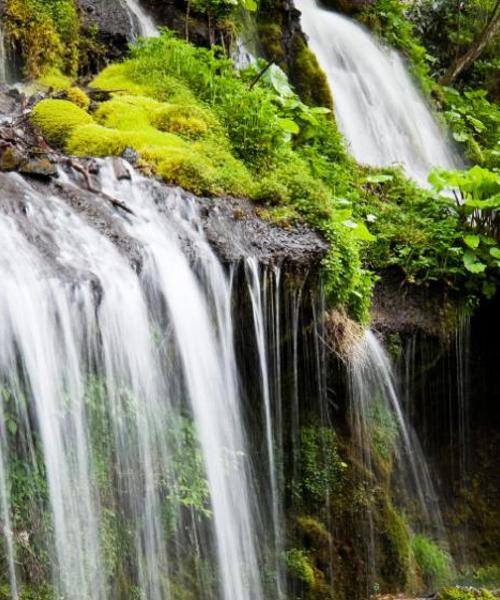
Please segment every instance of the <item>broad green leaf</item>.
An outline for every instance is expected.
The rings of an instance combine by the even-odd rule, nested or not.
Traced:
[[[466,245],[472,249],[477,249],[480,243],[480,239],[479,235],[475,235],[469,234],[471,235],[466,235],[463,239]]]
[[[491,247],[489,251],[490,255],[494,258],[496,259],[500,259],[500,248],[498,247]]]
[[[255,12],[257,9],[257,2],[254,0],[240,0],[242,7],[250,12]]]
[[[478,274],[484,272],[487,266],[487,265],[478,260],[476,256],[471,252],[466,252],[463,257],[463,262],[466,269],[470,272],[474,274]]]
[[[293,135],[297,134],[300,132],[300,128],[296,122],[290,119],[282,118],[280,118],[278,122],[280,127],[284,132],[289,133]]]
[[[464,132],[453,132],[453,138],[458,142],[466,142],[469,138],[469,134],[468,134]]]

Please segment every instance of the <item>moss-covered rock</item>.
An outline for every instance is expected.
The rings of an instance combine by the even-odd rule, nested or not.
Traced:
[[[320,66],[315,55],[308,47],[304,40],[298,36],[294,38],[292,46],[292,65],[290,71],[290,76],[300,97],[307,104],[314,106],[321,106],[333,109],[333,99],[327,78]]]
[[[70,101],[54,99],[45,99],[38,103],[34,108],[31,114],[31,118],[34,124],[40,128],[49,142],[59,147],[63,147],[73,131],[78,128],[93,123],[93,119],[87,112]]]

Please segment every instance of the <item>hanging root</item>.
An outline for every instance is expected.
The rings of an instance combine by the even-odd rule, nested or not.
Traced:
[[[324,340],[327,346],[342,362],[347,363],[351,362],[361,350],[361,341],[365,330],[357,323],[348,317],[346,313],[340,309],[333,309],[327,313],[325,325],[326,333],[326,340]]]

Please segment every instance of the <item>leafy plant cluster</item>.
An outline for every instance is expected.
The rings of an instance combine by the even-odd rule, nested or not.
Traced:
[[[396,169],[386,169],[381,173],[366,174],[362,185],[364,192],[354,209],[358,219],[364,219],[369,222],[371,231],[376,237],[376,242],[365,247],[364,257],[368,265],[376,271],[397,267],[403,272],[408,283],[428,286],[436,284],[443,285],[451,290],[464,292],[470,302],[474,304],[481,295],[492,296],[495,292],[500,273],[498,260],[494,257],[499,254],[496,210],[498,195],[498,173],[476,166],[467,171],[448,172],[436,169],[430,176],[431,190],[419,188]]]
[[[26,74],[31,78],[38,77],[47,67],[56,67],[74,75],[77,72],[80,58],[80,21],[75,0],[6,0],[5,9],[5,23],[9,42],[20,49],[25,65]]]

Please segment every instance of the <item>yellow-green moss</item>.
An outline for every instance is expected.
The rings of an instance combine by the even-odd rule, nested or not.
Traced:
[[[88,110],[90,106],[90,99],[88,95],[81,89],[77,87],[72,87],[67,90],[67,98],[72,102],[84,110]]]
[[[93,123],[92,117],[81,108],[68,100],[46,99],[38,103],[34,108],[31,114],[31,118],[34,124],[38,126],[42,131],[44,135],[51,144],[62,147],[70,135],[76,128]]]
[[[48,67],[39,78],[37,83],[47,90],[51,89],[57,91],[67,91],[72,87],[73,83],[72,79],[64,74],[58,69],[54,67]]]
[[[279,24],[269,22],[269,23],[260,23],[258,29],[259,40],[263,48],[265,54],[269,60],[273,60],[278,63],[283,63],[286,59],[285,51],[282,43],[283,35],[282,29]]]

